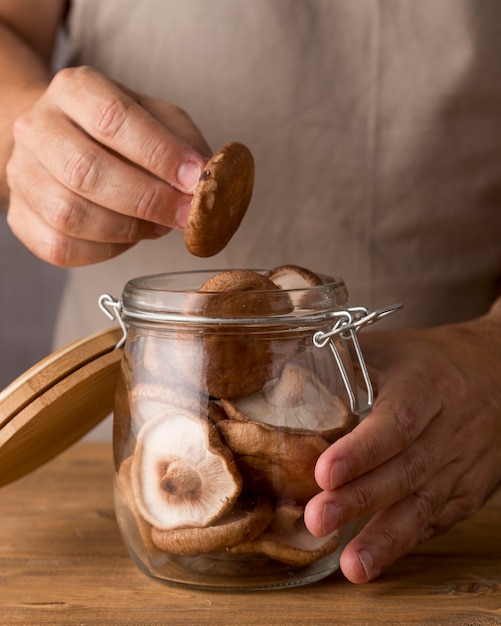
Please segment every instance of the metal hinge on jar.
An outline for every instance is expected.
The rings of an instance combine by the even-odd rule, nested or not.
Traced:
[[[103,312],[110,320],[119,322],[123,335],[115,347],[117,349],[123,346],[127,338],[127,329],[121,315],[122,307],[121,302],[115,299],[110,294],[104,294],[99,297],[98,303],[100,308]]]
[[[348,395],[351,410],[354,415],[362,415],[366,413],[372,408],[374,400],[374,391],[357,336],[358,331],[362,328],[375,322],[382,318],[399,310],[403,305],[399,303],[372,312],[364,307],[354,307],[333,313],[333,317],[338,319],[332,329],[327,332],[318,331],[313,338],[313,342],[316,347],[322,348],[328,345],[333,353],[335,359]],[[348,349],[351,340],[362,375],[367,395],[366,406],[359,406],[357,395],[353,388],[337,345],[334,340],[338,336]]]

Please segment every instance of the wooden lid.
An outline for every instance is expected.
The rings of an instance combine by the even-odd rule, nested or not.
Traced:
[[[115,390],[123,350],[115,348],[122,335],[121,328],[111,328],[77,341],[48,356],[18,378],[0,393],[0,486],[16,480],[54,457],[79,439],[106,417],[113,409]]]

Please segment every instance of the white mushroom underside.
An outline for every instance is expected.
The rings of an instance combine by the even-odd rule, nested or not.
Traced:
[[[294,390],[295,399],[293,403],[288,402],[287,394],[281,390],[278,394],[274,392],[284,380],[274,379],[267,382],[263,390],[246,397],[232,400],[236,407],[250,420],[265,423],[277,427],[285,427],[294,429],[319,431],[341,427],[346,424],[348,417],[347,409],[339,397],[331,394],[318,381],[315,385],[310,376],[290,364],[285,367],[284,372],[300,372],[299,376],[305,378],[299,382],[299,389]]]
[[[180,413],[173,412],[156,418],[145,425],[146,432],[139,435],[138,442],[141,446],[141,452],[137,460],[133,478],[139,498],[138,505],[145,519],[157,528],[164,530],[183,527],[203,527],[217,518],[226,506],[227,501],[235,498],[239,489],[229,469],[225,458],[209,450],[208,427],[202,418],[195,420]],[[165,477],[169,472],[169,468],[177,475],[182,474],[188,477],[187,484],[175,484],[175,477],[171,482],[170,488],[165,489]]]

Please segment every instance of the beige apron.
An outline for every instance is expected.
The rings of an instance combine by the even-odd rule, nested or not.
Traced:
[[[71,63],[91,65],[137,90],[171,101],[188,111],[215,150],[230,139],[245,142],[254,153],[257,171],[254,198],[241,229],[223,252],[211,259],[195,259],[185,251],[182,236],[176,232],[154,242],[145,242],[112,261],[71,271],[63,305],[57,340],[59,344],[107,325],[96,303],[103,291],[119,296],[126,280],[137,275],[196,268],[267,267],[294,262],[325,273],[344,277],[351,293],[350,303],[374,308],[402,300],[406,309],[390,319],[393,326],[428,325],[472,317],[485,311],[500,290],[501,256],[501,2],[493,0],[159,0],[74,0],[70,20]]]

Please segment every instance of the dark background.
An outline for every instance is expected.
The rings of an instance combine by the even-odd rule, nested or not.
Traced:
[[[61,294],[66,274],[64,270],[53,267],[39,260],[26,250],[14,236],[6,223],[6,216],[0,212],[0,390],[27,369],[51,352],[52,348],[52,336]]]

